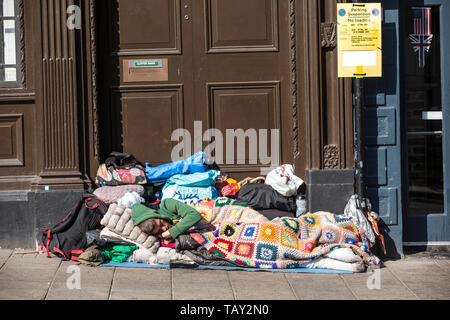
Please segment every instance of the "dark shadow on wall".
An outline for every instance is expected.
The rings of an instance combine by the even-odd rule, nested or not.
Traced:
[[[103,162],[112,151],[122,152],[122,138],[121,99],[118,87],[120,86],[120,74],[119,57],[118,53],[120,49],[119,5],[117,0],[109,1],[96,1],[97,23],[97,54],[98,68],[99,104],[98,108],[99,122],[99,136],[100,162]]]
[[[391,230],[387,224],[381,219],[378,223],[378,227],[381,234],[384,238],[386,251],[386,255],[381,247],[379,242],[372,248],[372,252],[383,261],[394,260],[402,259],[402,254],[398,253],[403,252],[402,248],[397,248],[396,242],[391,236]]]

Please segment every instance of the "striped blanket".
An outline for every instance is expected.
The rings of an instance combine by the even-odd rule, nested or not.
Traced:
[[[257,217],[254,211],[243,204],[230,199],[219,198],[214,204],[208,203],[210,207],[209,212],[204,205],[200,204],[198,209],[204,217],[214,218],[210,222],[216,227],[215,231],[203,233],[194,233],[190,236],[212,253],[220,257],[248,267],[280,269],[297,268],[338,248],[350,248],[363,259],[366,265],[378,265],[381,261],[370,252],[368,242],[363,233],[359,231],[349,219],[342,216],[324,212],[305,215],[299,218],[284,217],[269,221],[261,215]]]

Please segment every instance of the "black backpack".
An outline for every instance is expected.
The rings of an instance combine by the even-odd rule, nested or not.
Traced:
[[[257,211],[267,209],[277,209],[283,211],[292,212],[296,212],[296,205],[294,197],[286,197],[282,195],[277,191],[267,184],[259,183],[251,183],[243,185],[238,194],[238,201],[243,202],[247,204],[253,209]]]
[[[47,257],[50,257],[50,252],[63,259],[78,261],[78,256],[83,253],[87,246],[86,231],[102,228],[100,222],[104,215],[108,211],[108,207],[101,199],[90,193],[85,193],[82,198],[73,208],[67,216],[51,228],[43,228],[42,235],[41,252],[45,246],[47,253]]]

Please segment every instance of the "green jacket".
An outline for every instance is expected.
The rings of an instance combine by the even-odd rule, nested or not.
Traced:
[[[152,209],[142,204],[135,204],[132,208],[132,218],[134,225],[138,225],[145,220],[151,218],[156,218],[168,220],[171,224],[174,224],[174,220],[182,219],[170,228],[168,231],[174,240],[176,238],[181,234],[199,222],[202,218],[201,214],[196,210],[190,206],[177,200],[168,198],[162,201],[158,210]]]
[[[100,247],[101,253],[104,260],[111,260],[115,262],[126,262],[127,258],[132,255],[134,251],[138,249],[138,246],[134,245],[130,246],[112,245],[108,245],[104,247]]]

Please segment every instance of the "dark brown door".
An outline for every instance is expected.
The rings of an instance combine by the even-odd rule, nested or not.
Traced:
[[[192,152],[202,150],[211,143],[205,140],[200,146],[194,134],[200,134],[200,140],[207,129],[216,128],[222,135],[222,144],[216,144],[216,149],[222,147],[222,157],[217,158],[220,167],[238,178],[259,175],[261,167],[293,162],[290,134],[293,120],[288,107],[290,98],[289,35],[288,1],[262,0],[109,0],[101,25],[110,36],[111,41],[103,40],[102,48],[106,48],[102,62],[103,88],[103,156],[114,149],[134,154],[139,160],[156,165],[172,161],[171,154],[178,141],[170,141],[174,129],[185,128],[190,132]],[[159,59],[168,64],[168,81],[125,81],[124,74],[131,62],[143,59]],[[244,152],[238,148],[239,136],[247,135]],[[271,129],[279,130],[279,141],[271,142]],[[274,150],[280,157],[273,157]]]
[[[134,155],[138,160],[156,165],[169,162],[173,145],[170,141],[172,131],[185,126],[185,112],[193,106],[192,56],[191,47],[192,38],[189,23],[181,17],[181,2],[177,0],[111,0],[100,2],[99,15],[99,35],[107,35],[98,39],[100,55],[100,75],[99,82],[101,86],[100,105],[101,151],[103,159],[112,151],[123,151]],[[131,61],[139,61],[146,59],[167,59],[168,66],[168,81],[127,81],[124,77],[124,66]]]

